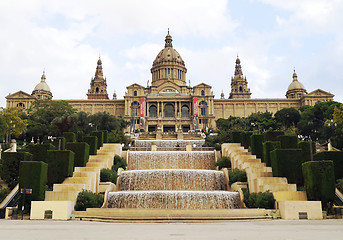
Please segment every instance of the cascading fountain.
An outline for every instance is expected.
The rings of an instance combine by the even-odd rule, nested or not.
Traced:
[[[153,144],[156,144],[157,147],[173,148],[178,147],[186,147],[186,145],[189,145],[197,147],[201,147],[205,144],[205,140],[204,139],[200,139],[198,140],[136,140],[135,142],[135,146],[138,147],[147,148],[151,148],[152,143]]]
[[[215,170],[215,155],[214,151],[128,151],[128,166],[126,171],[122,171],[118,183],[117,192],[110,192],[108,196],[107,208],[140,208],[163,209],[231,209],[240,207],[240,200],[238,192],[226,192],[225,177],[223,172]],[[175,141],[172,144],[169,140],[159,141],[174,148],[174,143],[182,145]],[[147,144],[148,140],[141,140]],[[139,145],[141,146],[148,147],[148,145]]]

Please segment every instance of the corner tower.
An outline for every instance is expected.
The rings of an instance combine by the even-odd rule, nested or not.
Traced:
[[[247,81],[246,77],[243,77],[243,75],[241,67],[240,60],[237,55],[234,77],[231,78],[231,92],[229,98],[230,99],[250,99],[251,97],[250,88],[247,87]]]
[[[180,55],[173,47],[172,42],[172,38],[170,34],[168,28],[168,33],[165,38],[165,47],[158,54],[153,63],[151,70],[152,77],[152,81],[151,85],[156,86],[160,85],[160,84],[169,80],[181,86],[186,86],[186,74],[187,70],[185,64]]]
[[[95,74],[95,77],[91,79],[90,88],[87,93],[88,99],[108,99],[106,78],[103,77],[102,62],[99,56],[99,60],[97,62],[97,66]]]

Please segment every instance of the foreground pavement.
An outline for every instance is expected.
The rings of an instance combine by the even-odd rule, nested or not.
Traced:
[[[108,223],[77,221],[58,221],[0,220],[0,240],[57,240],[79,240],[102,239],[106,240],[115,239],[145,240],[177,239],[195,240],[205,239],[246,240],[244,239],[265,240],[301,240],[308,239],[343,240],[343,219],[337,220],[324,220],[320,221],[312,220],[288,221],[282,220],[264,221],[230,222],[204,223]]]

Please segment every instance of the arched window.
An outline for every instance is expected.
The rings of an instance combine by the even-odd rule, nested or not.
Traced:
[[[182,105],[181,112],[181,117],[184,118],[189,117],[189,107],[185,105],[183,107]]]
[[[240,92],[244,91],[243,90],[242,86],[240,86],[239,89]]]
[[[19,103],[18,102],[17,107],[24,108],[25,108],[25,104],[23,103]]]
[[[204,116],[206,115],[207,109],[206,111],[207,107],[207,103],[205,101],[201,101],[199,105],[199,106],[201,110],[201,115]]]
[[[149,117],[155,118],[156,116],[157,118],[157,107],[155,105],[151,105],[149,109]]]
[[[204,96],[205,95],[205,91],[203,90],[201,90],[201,96]]]
[[[132,101],[131,108],[131,116],[137,116],[138,112],[139,105],[137,101],[133,102]]]
[[[137,96],[137,91],[134,91],[133,95],[136,96]]]
[[[96,88],[96,93],[100,92],[99,91],[99,88],[97,86]]]
[[[174,106],[171,104],[166,104],[164,110],[164,117],[174,117],[175,112],[174,111]]]

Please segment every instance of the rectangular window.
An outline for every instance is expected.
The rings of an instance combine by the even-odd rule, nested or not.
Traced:
[[[165,76],[163,77],[167,78],[167,68],[165,68]]]

